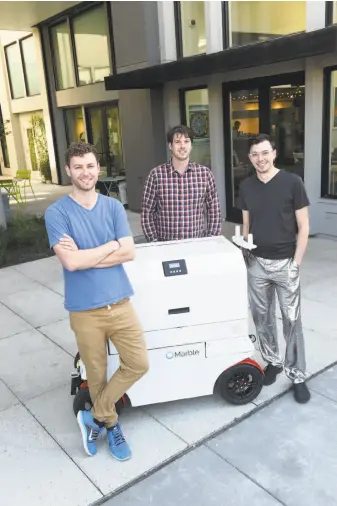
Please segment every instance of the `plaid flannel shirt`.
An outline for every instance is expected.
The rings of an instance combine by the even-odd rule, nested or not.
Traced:
[[[145,183],[142,202],[141,225],[147,242],[178,240],[189,238],[195,238],[220,235],[221,231],[221,212],[214,177],[210,169],[204,166],[190,162],[184,174],[175,171],[171,161],[153,169],[148,176]]]

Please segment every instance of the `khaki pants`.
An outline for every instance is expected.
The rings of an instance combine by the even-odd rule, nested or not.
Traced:
[[[118,418],[115,408],[115,404],[135,382],[141,378],[148,370],[148,360],[147,351],[142,329],[132,304],[128,298],[118,303],[93,310],[70,313],[70,325],[75,334],[80,355],[86,368],[88,385],[93,407],[93,414],[94,418],[110,427],[114,426]],[[107,384],[107,344],[109,338],[119,353],[120,366]]]

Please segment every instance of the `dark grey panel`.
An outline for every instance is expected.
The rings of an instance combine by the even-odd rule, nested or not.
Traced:
[[[130,209],[134,211],[139,211],[141,207],[141,203],[143,188],[146,177],[152,168],[166,160],[165,130],[163,104],[162,90],[135,90],[131,91],[122,91],[120,94],[119,104],[123,144],[124,159],[126,172],[129,204]]]
[[[137,68],[160,63],[160,53],[159,38],[158,17],[157,2],[149,2],[145,1],[139,2],[111,2],[112,17],[114,40],[117,73],[122,70],[127,70],[127,67]]]
[[[174,462],[115,498],[106,501],[105,506],[147,506],[151,505],[158,506],[245,506],[249,505],[270,506],[279,506],[278,502],[248,479],[208,449],[202,446]]]

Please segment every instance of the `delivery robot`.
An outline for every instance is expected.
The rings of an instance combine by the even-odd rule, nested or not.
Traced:
[[[263,370],[254,357],[256,352],[254,345],[255,336],[249,333],[249,313],[247,291],[247,271],[241,248],[254,248],[252,237],[246,244],[237,228],[233,241],[237,246],[222,236],[167,242],[136,244],[136,260],[123,264],[135,291],[132,302],[139,316],[146,339],[150,366],[148,373],[129,389],[127,393],[115,404],[118,414],[125,405],[142,406],[210,395],[217,392],[229,403],[239,405],[251,402],[259,395],[263,382]],[[85,368],[78,354],[75,358],[75,370],[72,376],[71,394],[75,396],[73,404],[74,413],[84,409],[91,409],[92,405],[87,385]],[[110,340],[107,346],[108,361],[107,376],[108,381],[119,366],[119,355]]]

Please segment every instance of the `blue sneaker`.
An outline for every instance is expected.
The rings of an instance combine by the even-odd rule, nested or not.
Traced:
[[[97,452],[97,446],[96,442],[99,435],[104,428],[99,427],[94,421],[92,414],[90,411],[83,410],[78,412],[77,417],[78,423],[81,431],[83,442],[84,448],[86,452],[89,456],[94,456]]]
[[[109,445],[110,452],[114,458],[120,461],[124,461],[130,459],[131,455],[131,451],[129,446],[125,439],[121,428],[118,422],[114,427],[107,429],[107,433]]]

